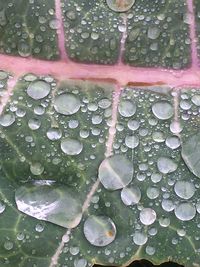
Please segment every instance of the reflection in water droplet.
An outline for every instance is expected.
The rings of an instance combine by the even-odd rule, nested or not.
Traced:
[[[43,81],[34,81],[28,86],[27,93],[31,98],[32,98],[36,100],[42,99],[46,97],[49,93],[51,89],[50,85],[47,82]]]
[[[130,117],[134,115],[136,111],[136,104],[130,101],[121,101],[118,108],[120,114],[124,117]]]
[[[136,245],[141,246],[145,244],[147,242],[148,238],[146,234],[141,232],[137,232],[135,233],[134,233],[133,237],[133,241]]]
[[[182,203],[178,205],[175,209],[175,213],[176,217],[182,221],[187,221],[191,220],[195,217],[196,213],[196,210],[193,204],[191,203]]]
[[[116,232],[116,228],[114,223],[109,217],[103,216],[91,216],[85,221],[84,226],[84,234],[86,238],[92,245],[101,247],[105,246],[109,244],[115,240]]]
[[[62,133],[60,129],[56,128],[51,128],[47,131],[47,135],[48,139],[50,139],[52,141],[58,140],[62,137]]]
[[[177,181],[174,187],[174,190],[177,195],[181,198],[185,199],[189,199],[194,195],[195,191],[195,187],[193,183],[186,181]]]
[[[49,181],[41,180],[42,181],[37,181],[32,184],[27,184],[17,189],[15,193],[15,199],[17,206],[18,210],[24,213],[40,220],[45,220],[64,227],[69,228],[74,228],[79,224],[82,217],[82,211],[81,204],[77,198],[77,192],[74,192],[71,188],[64,185],[56,185],[53,181]]]
[[[157,162],[157,166],[160,172],[164,174],[172,173],[173,172],[177,169],[178,165],[171,159],[166,157],[160,157]]]
[[[10,113],[7,113],[0,116],[0,125],[4,127],[8,127],[14,123],[15,122],[15,118],[14,114]]]
[[[125,156],[121,155],[116,155],[109,158],[107,158],[100,164],[99,169],[99,178],[104,187],[109,190],[115,190],[120,189],[126,186],[132,181],[133,175],[133,165]]]
[[[138,187],[128,186],[130,187],[126,187],[122,189],[121,194],[121,198],[124,204],[128,206],[131,205],[133,205],[138,204],[141,198],[141,192],[139,188]]]
[[[152,107],[153,114],[159,119],[164,120],[166,120],[172,117],[173,115],[173,108],[171,104],[165,101],[162,101],[155,103]]]
[[[150,225],[154,223],[156,219],[156,213],[153,209],[149,208],[144,208],[140,213],[140,220],[142,224],[146,225]]]
[[[136,0],[106,0],[108,7],[112,10],[116,12],[125,12],[127,11],[134,5],[135,1]]]
[[[71,115],[77,113],[80,108],[81,104],[79,99],[76,95],[69,93],[64,93],[66,94],[62,94],[56,97],[54,103],[54,107],[57,112],[64,115]]]
[[[61,140],[61,148],[64,153],[68,155],[76,155],[80,154],[83,148],[83,144],[79,141],[74,139],[69,138],[65,138]]]

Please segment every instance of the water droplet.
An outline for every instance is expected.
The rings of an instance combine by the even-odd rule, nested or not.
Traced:
[[[65,138],[61,140],[61,148],[64,153],[68,155],[76,155],[80,154],[83,148],[83,144],[79,141],[74,139],[69,138]]]
[[[195,191],[195,187],[193,183],[186,181],[177,181],[174,187],[174,190],[177,195],[181,198],[185,199],[189,199],[194,195]]]
[[[47,131],[47,135],[48,139],[50,139],[52,141],[58,140],[62,137],[62,133],[60,129],[56,128],[51,128]]]
[[[150,246],[147,246],[145,250],[147,254],[151,256],[155,254],[155,248]]]
[[[74,267],[86,267],[87,266],[87,262],[86,259],[82,259],[84,258],[80,259],[75,259],[74,262]]]
[[[92,245],[101,247],[105,246],[109,244],[115,240],[116,232],[116,228],[114,223],[109,217],[103,216],[91,216],[85,221],[84,226],[84,234],[86,238]]]
[[[116,155],[109,158],[107,158],[100,164],[99,169],[99,178],[104,187],[109,190],[115,190],[120,189],[126,186],[132,181],[133,175],[133,165],[125,156],[121,155]]]
[[[152,111],[155,116],[159,119],[162,120],[166,120],[172,117],[173,115],[173,108],[171,104],[165,101],[161,101],[156,103],[152,106]]]
[[[180,139],[178,137],[174,136],[170,137],[167,137],[166,141],[165,142],[168,147],[172,149],[175,149],[179,147],[180,145]]]
[[[127,147],[132,149],[136,148],[139,144],[139,138],[137,136],[131,135],[130,136],[126,136],[125,141],[125,143]]]
[[[160,172],[164,174],[172,173],[173,172],[177,169],[178,165],[171,159],[166,157],[160,157],[157,162],[157,166]]]
[[[44,228],[44,225],[43,225],[39,223],[39,225],[38,223],[35,227],[35,230],[38,232],[43,232]]]
[[[148,28],[148,33],[147,31],[148,38],[154,40],[158,38],[160,34],[160,32],[161,32],[159,28],[154,26],[152,26]]]
[[[4,203],[2,202],[0,202],[0,214],[3,213],[6,207]]]
[[[192,101],[196,106],[200,106],[200,95],[194,95],[191,100],[192,100]]]
[[[35,118],[32,119],[31,118],[28,122],[28,125],[31,130],[35,130],[39,129],[41,125],[41,121]]]
[[[124,204],[128,206],[131,205],[133,205],[138,204],[141,198],[141,192],[139,188],[135,186],[136,187],[130,186],[128,187],[126,187],[122,189],[121,194],[121,198]]]
[[[140,213],[140,220],[142,224],[146,225],[150,225],[154,223],[156,219],[156,213],[153,209],[149,208],[144,208]]]
[[[4,127],[8,127],[14,123],[15,122],[15,118],[14,114],[10,113],[5,113],[7,114],[0,115],[0,125]]]
[[[197,134],[190,137],[184,142],[182,144],[182,157],[187,166],[193,174],[200,178],[200,163],[199,165],[200,159],[200,133],[197,133]]]
[[[120,114],[124,117],[130,117],[134,115],[136,111],[136,107],[135,103],[133,103],[130,101],[121,101],[118,108]]]
[[[147,195],[149,199],[156,199],[159,195],[159,189],[155,187],[148,187],[147,190]]]
[[[175,213],[176,217],[182,221],[187,221],[191,220],[195,217],[196,213],[196,210],[192,203],[182,203],[175,207]]]
[[[65,93],[67,94],[62,94],[56,97],[54,103],[54,107],[57,112],[64,115],[71,115],[76,113],[80,109],[81,103],[79,99],[76,95],[69,93]]]
[[[116,12],[125,12],[127,11],[134,5],[135,1],[136,0],[106,0],[108,7],[112,10]]]
[[[51,89],[50,85],[47,82],[39,80],[40,81],[34,81],[28,86],[27,93],[29,96],[35,100],[37,100],[45,98],[49,93]]]
[[[58,29],[59,29],[60,25],[60,23],[58,19],[54,19],[50,20],[49,24],[50,28],[55,30]]]
[[[141,246],[145,244],[147,242],[148,238],[146,234],[145,233],[137,232],[135,233],[134,233],[133,237],[133,241],[136,245]]]
[[[7,250],[11,250],[13,247],[13,243],[10,241],[6,241],[4,244],[4,248]]]
[[[44,168],[41,163],[37,162],[33,163],[32,163],[30,167],[30,169],[33,175],[41,175],[43,173],[44,169]]]
[[[40,181],[36,181],[33,183],[22,186],[16,190],[15,195],[15,199],[17,206],[18,210],[28,215],[38,219],[48,221],[61,226],[68,228],[74,228],[79,224],[82,217],[82,211],[81,204],[77,198],[77,192],[74,192],[70,187],[63,185],[57,185],[52,181],[48,181],[42,180]]]

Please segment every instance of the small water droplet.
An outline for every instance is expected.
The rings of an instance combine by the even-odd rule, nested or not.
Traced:
[[[135,233],[134,233],[133,237],[133,241],[136,245],[141,246],[145,244],[146,244],[146,243],[148,240],[148,238],[146,234],[141,232],[137,232]]]
[[[127,11],[134,5],[135,1],[136,0],[106,0],[108,7],[112,10],[116,12],[125,12]]]
[[[47,136],[49,140],[53,141],[58,140],[62,137],[62,133],[60,129],[56,128],[50,128],[47,132]]]
[[[41,163],[37,162],[33,163],[32,163],[30,167],[30,169],[33,175],[41,175],[43,173],[44,169],[44,168]]]
[[[133,135],[128,135],[130,136],[126,136],[125,141],[125,143],[127,147],[132,149],[136,148],[139,144],[139,138],[137,136]]]
[[[3,213],[6,207],[4,203],[2,202],[0,202],[0,214]]]

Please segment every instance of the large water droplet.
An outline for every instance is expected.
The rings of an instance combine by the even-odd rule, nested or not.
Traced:
[[[68,155],[76,155],[80,154],[83,148],[83,144],[79,141],[74,139],[69,138],[65,138],[61,140],[61,148],[64,153]]]
[[[142,224],[146,225],[150,225],[154,223],[156,219],[156,213],[153,209],[149,208],[144,208],[140,213],[140,220]]]
[[[193,174],[200,178],[200,163],[199,165],[200,159],[200,133],[197,133],[197,134],[190,137],[182,144],[182,157],[185,162],[187,166]]]
[[[178,205],[175,209],[175,213],[176,217],[182,221],[187,221],[191,220],[195,217],[196,213],[196,210],[193,204],[191,203],[182,203]]]
[[[121,194],[121,198],[124,204],[128,206],[131,205],[133,205],[138,204],[141,198],[141,192],[139,188],[138,187],[128,186],[130,187],[126,187],[122,189]]]
[[[64,227],[69,228],[74,228],[79,224],[82,217],[82,211],[81,204],[77,197],[77,192],[74,192],[71,188],[64,185],[57,185],[52,181],[46,181],[42,180],[40,181],[36,181],[33,183],[22,186],[16,190],[15,195],[15,199],[17,207],[20,211],[24,213],[40,220],[45,220]]]
[[[157,162],[157,166],[160,172],[164,174],[172,173],[173,172],[177,169],[178,165],[170,158],[166,157],[160,157]]]
[[[107,245],[114,241],[116,234],[116,228],[114,223],[109,217],[103,216],[91,216],[85,221],[84,226],[84,234],[86,238],[92,245],[102,247]]]
[[[14,123],[15,122],[15,118],[14,114],[10,113],[7,113],[0,116],[0,125],[4,127],[8,127]]]
[[[107,158],[100,164],[99,169],[99,178],[104,187],[109,190],[115,190],[120,189],[126,186],[132,181],[133,175],[133,165],[125,156],[121,155],[116,155],[109,158]]]
[[[193,183],[186,181],[177,181],[174,187],[174,190],[177,195],[181,198],[185,199],[189,199],[194,195],[195,191],[195,187]]]
[[[106,0],[107,4],[111,10],[112,10],[116,12],[125,12],[127,11],[134,5],[135,1],[136,0]]]
[[[34,81],[28,86],[27,93],[31,98],[32,98],[36,100],[42,99],[46,97],[49,93],[51,89],[50,85],[47,82],[43,81]]]
[[[62,94],[56,97],[54,103],[54,107],[57,112],[64,115],[71,115],[77,113],[80,108],[81,104],[80,100],[76,95],[69,93],[64,93],[66,94]]]
[[[161,101],[156,103],[152,106],[152,111],[155,116],[159,119],[164,120],[166,120],[172,117],[173,115],[173,108],[171,104],[165,101]]]
[[[121,101],[118,108],[120,114],[124,117],[130,117],[134,115],[136,111],[136,107],[135,103],[134,103],[130,101]]]

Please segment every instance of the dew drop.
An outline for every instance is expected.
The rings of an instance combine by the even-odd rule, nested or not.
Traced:
[[[78,97],[73,94],[69,93],[65,93],[67,94],[62,94],[56,97],[54,103],[54,107],[57,112],[64,115],[71,115],[76,113],[80,109],[81,103]]]
[[[0,202],[0,214],[3,213],[6,207],[4,203],[2,202]]]
[[[135,1],[136,0],[106,0],[108,7],[112,10],[116,12],[125,12],[127,11],[134,5]]]
[[[149,208],[144,208],[140,213],[140,220],[142,224],[146,225],[150,225],[154,223],[156,219],[156,213],[153,209]]]
[[[30,167],[30,169],[33,175],[37,175],[37,176],[42,174],[44,170],[44,168],[41,163],[37,162],[33,163],[32,163]]]
[[[8,127],[14,123],[15,122],[15,118],[14,114],[10,113],[7,113],[0,116],[0,125],[4,127]]]
[[[133,241],[136,245],[141,246],[145,244],[146,244],[146,243],[148,239],[147,235],[145,233],[139,232],[135,232],[137,233],[134,233],[133,237]]]
[[[68,155],[76,155],[80,154],[83,148],[83,144],[79,141],[74,139],[69,138],[65,138],[61,140],[61,148],[64,153]]]
[[[35,100],[37,100],[45,98],[50,92],[51,88],[49,84],[47,82],[39,80],[40,81],[34,81],[28,86],[27,93],[29,96]]]
[[[107,245],[111,243],[115,240],[116,232],[116,228],[114,223],[109,217],[103,216],[91,216],[89,217],[88,217],[84,224],[84,234],[86,238],[89,242],[90,243],[95,246],[102,247]]]
[[[191,100],[192,100],[192,101],[196,106],[200,106],[200,95],[194,95]]]
[[[115,190],[120,189],[126,186],[132,181],[133,177],[133,165],[125,156],[121,155],[114,155],[114,156],[107,158],[100,164],[99,169],[99,178],[104,187],[109,190]]]
[[[175,212],[175,216],[182,221],[187,221],[191,220],[195,217],[196,213],[196,210],[192,203],[182,203],[177,206],[176,205]]]
[[[170,137],[167,137],[166,141],[165,142],[168,147],[172,149],[175,149],[179,147],[180,145],[180,139],[178,137],[174,136]]]
[[[134,135],[129,135],[131,136],[126,136],[125,141],[125,143],[127,147],[132,149],[136,148],[139,144],[139,139],[138,137]]]
[[[62,137],[62,133],[60,129],[56,128],[50,128],[47,132],[47,136],[49,140],[54,141],[58,140]]]
[[[22,186],[16,190],[15,195],[15,199],[17,206],[18,210],[28,215],[41,220],[48,221],[66,228],[74,228],[79,224],[82,217],[82,211],[81,204],[77,197],[77,192],[73,191],[70,187],[63,185],[57,185],[52,181],[40,180],[42,181],[36,181],[33,183]]]
[[[160,157],[157,162],[157,166],[159,171],[164,174],[172,173],[173,172],[177,169],[178,165],[170,158],[166,157]]]
[[[121,198],[124,204],[128,206],[131,205],[133,205],[138,204],[141,198],[141,192],[139,188],[135,186],[136,187],[132,186],[128,186],[130,187],[126,187],[122,189],[121,194]]]
[[[162,120],[166,120],[172,117],[173,115],[173,108],[171,104],[165,101],[161,101],[156,103],[152,106],[152,111],[155,116],[159,119]]]
[[[160,30],[158,27],[154,27],[154,25],[152,28],[152,26],[148,28],[148,33],[147,31],[148,38],[154,40],[158,38],[160,34],[161,31]]]
[[[39,129],[41,125],[41,121],[35,118],[34,119],[30,119],[28,122],[28,125],[31,130],[35,130]]]
[[[87,262],[86,259],[82,259],[84,258],[80,259],[75,259],[74,262],[74,267],[86,267],[87,266]]]
[[[13,243],[10,241],[6,241],[4,244],[4,248],[7,250],[11,250],[13,247]]]
[[[136,107],[135,103],[133,103],[130,101],[121,101],[118,108],[120,114],[124,117],[130,117],[134,115],[136,111]]]
[[[189,199],[194,195],[195,191],[195,187],[193,183],[186,181],[177,181],[174,187],[174,190],[178,197],[179,196],[181,198],[185,199]]]

